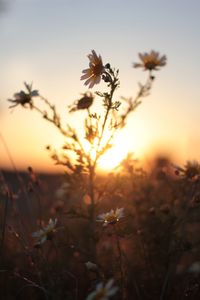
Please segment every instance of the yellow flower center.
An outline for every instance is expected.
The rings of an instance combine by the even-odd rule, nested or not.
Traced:
[[[145,67],[150,70],[154,69],[154,68],[159,64],[154,61],[149,61],[145,63]]]
[[[100,61],[99,63],[92,66],[92,71],[95,76],[100,76],[102,74],[103,68],[102,64]]]
[[[113,224],[119,221],[119,220],[115,214],[111,214],[107,216],[106,215],[105,222],[105,223],[109,223]]]

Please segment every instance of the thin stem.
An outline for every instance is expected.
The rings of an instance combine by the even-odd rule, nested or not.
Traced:
[[[39,224],[41,228],[42,226],[42,208],[41,201],[42,203],[40,195],[36,189],[32,186],[33,191],[38,201],[38,205],[39,217]]]
[[[29,213],[30,211],[29,202],[29,198],[25,186],[24,182],[18,171],[8,146],[1,132],[0,135],[0,139],[4,147],[6,153],[9,159],[15,174],[19,182],[21,189],[23,192],[25,196],[28,208]],[[19,220],[21,229],[23,229],[27,228],[27,225],[23,224],[24,223],[21,217]],[[19,216],[20,214],[20,210],[18,207],[19,211]]]
[[[109,113],[112,107],[112,100],[114,92],[118,85],[117,83],[119,79],[115,78],[115,76],[113,80],[109,74],[110,78],[110,82],[111,88],[109,98],[109,103],[108,103],[101,130],[101,133],[99,137],[97,146],[96,147],[96,156],[93,162],[91,155],[88,156],[88,160],[89,180],[89,192],[91,200],[90,211],[89,210],[90,221],[90,225],[91,243],[91,247],[93,259],[95,262],[96,256],[96,246],[94,241],[95,235],[94,237],[95,231],[95,203],[94,188],[95,172],[97,161],[99,157],[98,152],[99,154],[99,149],[103,138],[106,125],[108,119]],[[88,116],[89,114],[89,109],[88,111]]]
[[[13,169],[15,172],[17,176],[20,183],[21,183],[21,177],[20,177],[14,161],[11,154],[7,144],[1,132],[0,134],[0,138],[3,145],[6,153],[9,159]]]
[[[160,299],[158,300],[164,300],[164,299],[166,295],[167,289],[169,282],[170,276],[172,271],[170,267],[168,268],[170,269],[168,269],[166,274],[164,280],[161,291]]]
[[[112,107],[112,101],[113,95],[118,85],[117,83],[118,81],[117,77],[116,79],[115,77],[113,81],[111,81],[111,89],[109,97],[109,101],[106,112],[104,117],[104,121],[103,121],[101,133],[99,138],[98,143],[96,150],[96,157],[94,161],[94,167],[96,166],[98,158],[99,158],[98,151],[99,153],[99,149],[101,144],[105,129],[109,114]]]
[[[61,127],[60,123],[55,123],[55,120],[54,119],[49,117],[47,114],[47,112],[43,111],[39,108],[33,104],[32,107],[34,109],[43,116],[44,120],[45,119],[56,126],[62,134],[63,135],[66,137],[67,135],[67,131],[66,131]]]
[[[2,228],[1,244],[0,249],[0,256],[3,257],[3,250],[5,237],[6,225],[7,216],[8,210],[8,203],[9,197],[8,193],[6,193],[5,202],[4,210],[4,214]]]
[[[51,105],[44,97],[40,96],[41,99],[45,101],[45,102],[53,112],[54,116],[55,117],[50,118],[47,113],[48,112],[43,111],[39,108],[33,104],[32,107],[34,109],[40,114],[42,115],[44,119],[45,119],[54,125],[60,132],[64,137],[68,138],[72,138],[67,130],[64,130],[62,126],[61,125],[60,119],[55,110],[54,106]],[[76,139],[75,140],[79,146],[84,157],[88,160],[88,157],[86,153],[80,140],[75,132],[75,130],[72,130],[70,126],[67,123],[67,127],[71,130],[69,131],[74,131],[74,135],[76,135]]]
[[[89,168],[89,192],[91,200],[91,203],[89,209],[90,209],[89,211],[90,225],[89,223],[90,229],[90,233],[91,251],[91,255],[93,259],[93,261],[96,261],[96,247],[94,239],[95,237],[95,205],[94,188],[94,178],[95,174],[94,172],[94,168],[95,167],[91,166]]]
[[[47,295],[51,294],[43,287],[34,282],[26,277],[23,277],[25,276],[19,274],[18,272],[14,272],[13,275],[25,281],[27,284],[28,285],[24,286],[18,291],[17,296],[19,296],[19,295],[22,291],[25,288],[31,286],[29,287],[33,287],[36,288],[40,290],[44,293],[45,299],[49,300],[47,299],[49,299],[49,296]]]
[[[119,257],[119,264],[120,278],[121,294],[122,300],[124,299],[124,280],[123,263],[123,255],[120,243],[119,237],[118,235],[116,226],[114,224],[113,228],[114,226],[114,231],[116,239],[116,243]]]
[[[151,70],[145,84],[144,85],[140,85],[140,88],[134,100],[133,101],[131,97],[128,102],[128,107],[124,114],[122,116],[121,114],[121,119],[119,125],[122,127],[124,127],[125,123],[125,121],[130,113],[134,111],[142,102],[140,99],[146,96],[147,96],[151,89],[154,78],[152,75]],[[123,99],[127,101],[124,97]]]

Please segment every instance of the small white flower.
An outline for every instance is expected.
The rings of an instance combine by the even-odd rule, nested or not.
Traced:
[[[57,219],[54,220],[50,219],[48,225],[45,227],[37,231],[32,234],[33,237],[37,238],[37,244],[43,244],[46,240],[51,238],[52,233],[56,232],[55,231],[55,228],[57,223]]]
[[[103,222],[103,226],[106,226],[110,224],[111,225],[116,223],[119,222],[120,219],[124,217],[124,208],[118,208],[115,210],[110,210],[110,212],[105,213],[101,214],[97,217],[97,221],[99,222]]]
[[[96,286],[96,290],[90,293],[86,299],[87,300],[108,300],[114,295],[115,295],[118,289],[118,287],[113,287],[114,280],[112,279],[111,279],[105,284],[107,285],[103,285],[102,281],[101,283],[100,283]]]

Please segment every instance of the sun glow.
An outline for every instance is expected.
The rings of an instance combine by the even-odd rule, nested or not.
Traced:
[[[127,155],[128,153],[128,149],[119,145],[114,145],[113,148],[112,148],[105,153],[99,160],[98,165],[99,169],[106,170],[111,170],[116,168],[120,163]]]
[[[112,142],[113,146],[108,150],[98,159],[97,168],[100,170],[111,170],[116,168],[120,163],[127,155],[130,151],[130,146],[128,142],[128,140],[123,139],[123,143],[122,144],[122,139],[118,136],[116,136]],[[89,155],[90,152],[90,156],[93,161],[94,161],[96,157],[96,150],[98,146],[98,141],[97,137],[94,141],[92,148],[91,145],[85,141],[83,141],[83,145],[85,150]],[[106,132],[102,141],[103,146],[109,136],[109,132]]]
[[[101,170],[112,170],[116,168],[127,155],[131,150],[133,150],[130,144],[130,140],[127,135],[127,132],[121,131],[115,136],[112,142],[113,146],[111,149],[110,149],[101,157],[100,158],[98,162],[98,168]]]

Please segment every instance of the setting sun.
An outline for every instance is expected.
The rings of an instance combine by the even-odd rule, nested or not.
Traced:
[[[102,171],[109,171],[115,169],[127,155],[127,154],[133,150],[133,146],[129,139],[128,138],[127,133],[123,132],[119,132],[118,135],[116,135],[111,143],[112,144],[112,148],[111,148],[104,153],[99,159],[97,165],[99,170]],[[98,138],[95,138],[92,148],[91,145],[84,140],[82,142],[84,146],[85,151],[90,154],[91,157],[94,162],[96,155],[96,147],[98,147]],[[108,130],[104,133],[104,137],[102,140],[102,145],[104,146],[109,138],[109,130]]]
[[[128,143],[123,142],[123,143],[118,139],[111,149],[106,152],[99,160],[98,167],[103,170],[111,170],[116,168],[127,155],[130,149]]]

